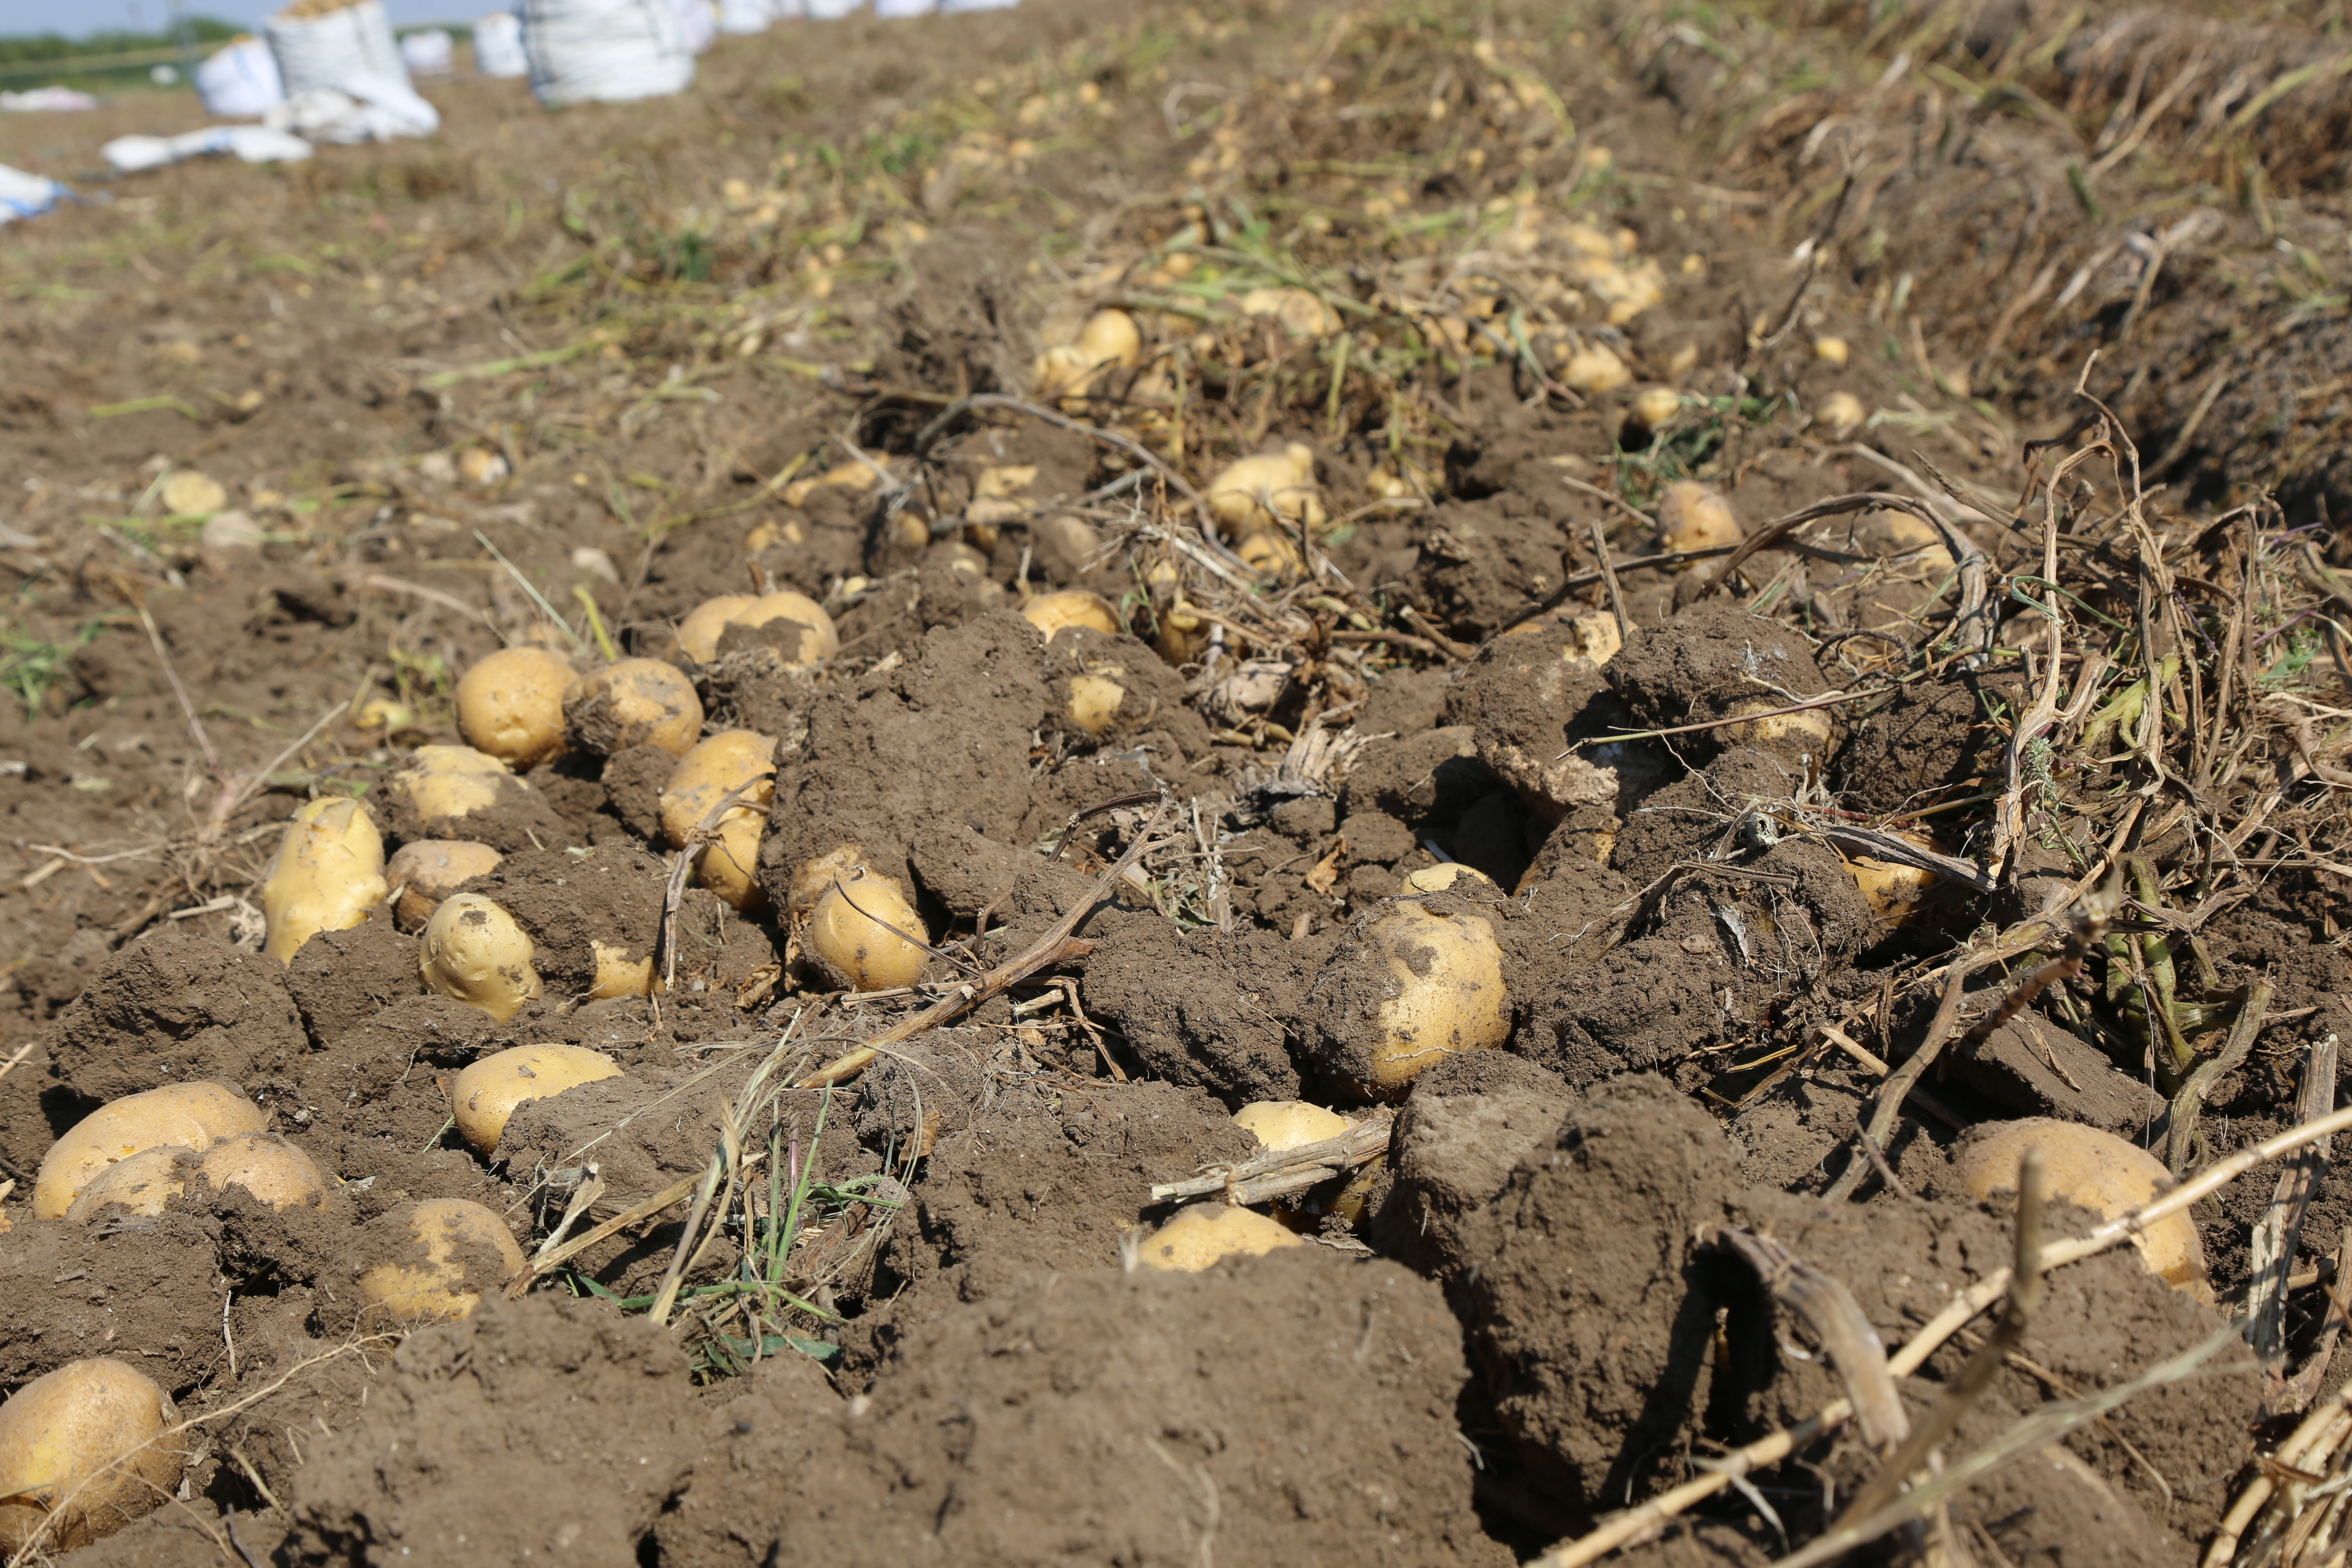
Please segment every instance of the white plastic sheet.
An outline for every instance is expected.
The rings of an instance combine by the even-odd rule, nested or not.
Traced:
[[[406,35],[398,40],[404,62],[413,76],[449,75],[453,66],[454,41],[450,34],[442,28],[429,28]]]
[[[258,37],[247,37],[234,41],[200,63],[194,70],[194,82],[206,111],[226,119],[257,119],[285,96],[278,65],[268,43]]]
[[[71,195],[69,188],[52,179],[31,174],[0,163],[0,225],[38,216]]]
[[[172,137],[128,135],[106,142],[100,153],[113,171],[123,174],[141,172],[202,156],[230,154],[248,163],[302,161],[314,155],[310,143],[297,136],[261,126],[214,126]]]
[[[477,69],[485,77],[506,79],[528,76],[530,65],[524,47],[521,19],[510,11],[500,11],[481,17],[473,27],[473,45]]]
[[[521,0],[523,31],[534,94],[544,103],[557,105],[581,101],[627,101],[680,92],[694,80],[695,65],[674,0]]]
[[[349,144],[428,135],[439,127],[438,111],[404,82],[362,74],[348,78],[341,89],[320,89],[299,94],[275,107],[264,120],[271,131],[294,134],[312,143]]]
[[[55,85],[18,92],[0,91],[0,112],[43,112],[94,110],[101,107],[101,100],[94,96],[64,87]]]
[[[264,26],[277,60],[285,95],[289,98],[318,89],[346,89],[349,79],[357,77],[383,78],[406,85],[409,73],[380,0],[363,0],[320,16],[295,18],[273,16]]]

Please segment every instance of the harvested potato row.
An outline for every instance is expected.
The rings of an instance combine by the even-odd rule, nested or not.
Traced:
[[[110,1102],[79,1121],[53,1144],[45,1156],[36,1180],[32,1207],[37,1219],[63,1218],[79,1194],[107,1168],[151,1148],[170,1147],[207,1150],[219,1139],[262,1131],[268,1124],[265,1113],[235,1089],[218,1082],[196,1081],[150,1089]]]
[[[307,802],[293,814],[261,891],[268,932],[263,952],[287,964],[312,934],[357,927],[383,900],[388,890],[382,836],[364,806],[355,799],[329,795]]]
[[[94,1358],[68,1363],[23,1385],[0,1408],[0,1552],[12,1560],[37,1544],[44,1552],[70,1551],[107,1537],[176,1494],[189,1456],[176,1437],[177,1412],[168,1394],[147,1375],[118,1359]]]

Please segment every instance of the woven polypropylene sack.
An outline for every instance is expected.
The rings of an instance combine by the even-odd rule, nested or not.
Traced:
[[[207,113],[226,119],[257,118],[285,97],[277,60],[268,44],[261,38],[247,37],[234,41],[200,63],[194,70],[194,81]]]
[[[387,78],[407,84],[410,75],[380,0],[361,0],[356,4],[320,16],[304,17],[273,16],[266,23],[266,31],[278,67],[285,95],[289,98],[317,89],[342,89],[353,77]]]
[[[408,34],[399,40],[404,59],[414,76],[434,76],[448,74],[452,70],[454,57],[454,39],[446,29],[430,28]]]
[[[581,101],[626,101],[679,92],[692,82],[696,69],[672,0],[524,0],[520,14],[534,95],[551,106]]]
[[[528,76],[530,66],[524,47],[521,21],[513,12],[499,12],[482,17],[473,26],[472,37],[476,68],[483,76],[502,79]]]
[[[776,20],[776,9],[772,0],[719,0],[718,25],[719,33],[737,36],[756,34],[766,30]]]

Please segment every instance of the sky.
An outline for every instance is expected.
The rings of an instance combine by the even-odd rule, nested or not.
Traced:
[[[100,29],[133,28],[142,31],[161,31],[168,18],[167,0],[0,0],[0,35],[55,32],[76,37]],[[385,0],[386,9],[395,25],[438,20],[466,20],[479,13],[501,7],[498,0]],[[235,24],[257,28],[263,17],[281,8],[286,0],[191,0],[190,10]]]

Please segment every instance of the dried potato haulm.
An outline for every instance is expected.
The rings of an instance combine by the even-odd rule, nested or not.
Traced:
[[[12,1557],[37,1541],[47,1551],[69,1551],[107,1537],[176,1493],[187,1457],[172,1430],[179,1420],[173,1402],[162,1387],[139,1370],[110,1357],[70,1363],[25,1384],[0,1406],[0,1551]]]
[[[681,756],[700,738],[703,713],[699,699],[686,676],[670,664],[649,658],[629,658],[615,662],[574,681],[563,696],[563,709],[570,740],[583,750],[606,756],[634,745],[651,744]]]
[[[839,989],[865,992],[910,985],[920,980],[929,953],[922,942],[929,936],[911,901],[897,881],[862,864],[835,875],[815,900],[808,922],[807,947],[828,980]]]
[[[2045,1196],[2063,1199],[2108,1221],[2148,1203],[2173,1184],[2168,1171],[2154,1155],[2116,1135],[2076,1123],[2037,1118],[1980,1125],[1964,1137],[1955,1152],[1955,1163],[1970,1194],[1979,1200],[2015,1190],[2020,1162],[2027,1148],[2038,1149],[2043,1157]],[[2162,1217],[2131,1238],[2146,1267],[2168,1284],[2210,1305],[2214,1300],[2200,1236],[2192,1217],[2185,1211]]]
[[[1200,1272],[1228,1257],[1261,1256],[1277,1248],[1305,1245],[1298,1236],[1276,1221],[1247,1208],[1206,1201],[1188,1206],[1137,1246],[1136,1258],[1143,1266],[1165,1271]]]
[[[532,941],[507,910],[481,894],[456,894],[442,902],[425,926],[419,954],[419,970],[427,987],[438,994],[479,1008],[503,1023],[542,990],[534,964]]]
[[[327,1200],[328,1180],[310,1155],[277,1133],[253,1132],[223,1139],[204,1151],[173,1146],[147,1149],[104,1170],[85,1187],[64,1215],[70,1223],[86,1224],[112,1204],[142,1216],[161,1214],[170,1199],[185,1190],[187,1183],[201,1176],[217,1193],[236,1185],[277,1212],[299,1205],[322,1207]]]
[[[1500,1047],[1509,1034],[1509,1014],[1502,971],[1502,952],[1489,921],[1478,914],[1434,912],[1412,897],[1394,899],[1384,910],[1360,922],[1323,967],[1307,992],[1306,1026],[1307,1058],[1339,1087],[1366,1100],[1402,1100],[1413,1078],[1444,1057],[1463,1051]]]
[[[1021,607],[1021,614],[1050,641],[1058,632],[1073,627],[1087,627],[1109,635],[1116,635],[1122,629],[1111,606],[1097,595],[1082,590],[1070,589],[1038,595]]]
[[[1312,528],[1327,520],[1316,486],[1314,452],[1304,444],[1292,443],[1280,451],[1237,459],[1213,479],[1205,493],[1207,503],[1229,537],[1304,523]]]
[[[456,699],[460,731],[471,746],[521,771],[560,756],[565,748],[563,694],[576,676],[568,662],[544,648],[526,646],[505,648],[476,662],[457,683]]]
[[[475,841],[426,839],[409,842],[394,852],[385,865],[384,877],[391,889],[398,889],[394,910],[396,921],[404,930],[415,931],[425,924],[437,906],[468,879],[492,872],[504,857],[496,849]]]
[[[477,1152],[487,1157],[493,1152],[513,1110],[525,1100],[551,1097],[579,1084],[620,1076],[621,1068],[607,1056],[582,1047],[550,1043],[512,1047],[477,1060],[457,1075],[450,1087],[452,1111],[459,1132]]]
[[[361,924],[369,910],[381,905],[388,891],[382,837],[366,808],[354,799],[329,796],[307,802],[293,814],[261,892],[268,929],[264,952],[288,964],[304,942],[320,931],[346,930]]]
[[[37,1218],[62,1218],[80,1192],[106,1167],[146,1150],[163,1146],[206,1150],[218,1139],[263,1131],[267,1124],[266,1114],[236,1089],[225,1084],[200,1081],[153,1089],[110,1102],[79,1122],[54,1143],[43,1159],[33,1194],[33,1212]]]
[[[397,1209],[369,1224],[362,1245],[381,1259],[359,1275],[359,1292],[369,1308],[362,1321],[401,1323],[467,1317],[478,1304],[482,1291],[496,1289],[526,1267],[525,1255],[498,1215],[481,1205],[466,1200],[433,1199]]]

